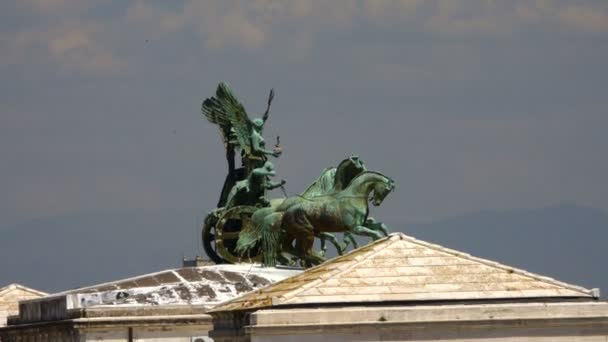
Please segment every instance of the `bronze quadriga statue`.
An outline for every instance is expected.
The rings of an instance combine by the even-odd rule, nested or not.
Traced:
[[[282,154],[278,138],[274,150],[267,150],[263,136],[263,128],[269,116],[270,105],[274,97],[274,90],[270,91],[266,110],[262,118],[250,120],[242,105],[225,83],[220,83],[214,97],[208,98],[202,103],[202,112],[209,121],[219,126],[225,147],[228,164],[228,172],[217,207],[205,217],[202,234],[204,250],[215,263],[260,262],[265,265],[274,266],[278,264],[310,266],[324,262],[327,240],[336,248],[338,254],[342,254],[349,246],[359,247],[353,235],[368,236],[375,240],[388,234],[385,225],[369,216],[368,202],[378,206],[395,187],[394,181],[378,172],[367,170],[364,162],[355,155],[344,160],[336,167],[327,168],[302,194],[282,199],[269,199],[266,191],[281,187],[284,191],[285,181],[275,182],[271,180],[275,173],[274,165],[268,160],[269,156],[278,157]],[[314,251],[313,246],[316,238],[321,241],[321,252]],[[240,151],[241,167],[235,167],[236,151]],[[343,233],[344,238],[341,244],[333,233]]]

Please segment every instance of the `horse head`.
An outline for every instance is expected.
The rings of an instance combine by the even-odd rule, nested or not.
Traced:
[[[351,154],[347,160],[352,166],[360,172],[362,172],[366,170],[366,166],[364,161],[357,155],[353,154]]]
[[[387,195],[395,189],[395,182],[390,178],[380,174],[379,180],[375,181],[373,187],[372,192],[373,194],[369,201],[375,206],[379,206],[383,202]]]
[[[368,200],[375,206],[379,206],[385,198],[395,187],[395,182],[390,178],[378,172],[369,170],[363,172],[356,176],[345,190],[341,192],[339,196],[355,198],[362,197]]]
[[[334,184],[334,190],[338,191],[342,190],[348,186],[352,180],[363,172],[367,170],[366,166],[363,160],[358,157],[359,156],[353,154],[349,158],[345,159],[340,163],[336,169],[335,179]]]

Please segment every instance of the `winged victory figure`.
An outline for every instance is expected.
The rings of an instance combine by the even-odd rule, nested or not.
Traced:
[[[269,94],[266,111],[261,118],[250,119],[244,107],[236,97],[226,83],[220,82],[217,88],[215,96],[205,99],[200,110],[210,122],[218,125],[225,145],[229,171],[218,206],[224,206],[229,192],[237,181],[245,179],[255,169],[263,166],[267,161],[269,155],[277,157],[282,153],[279,147],[272,150],[267,150],[263,136],[263,128],[269,117],[270,106],[275,92],[271,89]],[[237,169],[235,165],[235,150],[240,150],[243,167]]]

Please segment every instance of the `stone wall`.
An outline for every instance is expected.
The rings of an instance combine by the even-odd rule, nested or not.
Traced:
[[[397,341],[420,342],[442,341],[457,342],[482,342],[486,341],[501,342],[602,342],[608,341],[608,330],[606,326],[599,327],[588,324],[556,326],[548,322],[543,326],[537,325],[533,322],[522,322],[518,321],[505,324],[490,322],[476,326],[457,326],[448,324],[424,325],[388,325],[376,324],[372,326],[350,327],[346,329],[338,327],[334,330],[328,328],[319,333],[311,331],[309,333],[267,334],[262,332],[258,335],[251,336],[248,341],[255,342],[263,342],[286,341],[295,342],[318,341]]]
[[[28,329],[17,330],[6,332],[0,331],[0,342],[44,342],[48,341],[59,342],[81,342],[77,331],[75,331],[68,326],[56,326],[54,327],[32,327]]]
[[[43,299],[28,301],[29,305],[44,302],[50,305],[30,305],[28,309],[55,312],[50,316],[55,317],[60,314],[61,319],[28,321],[29,314],[20,321],[20,316],[12,316],[9,320],[9,325],[0,329],[0,342],[96,342],[100,341],[109,342],[127,341],[164,342],[191,342],[200,337],[204,341],[212,327],[211,316],[204,314],[204,306],[150,306],[114,307],[110,306],[100,307],[68,309],[62,314],[56,311],[50,304],[59,304],[53,299],[65,297],[48,297]]]
[[[35,326],[19,329],[15,329],[3,333],[5,342],[119,342],[131,341],[136,342],[192,342],[199,338],[203,342],[211,341],[207,336],[211,326],[207,324],[177,324],[173,323],[162,325],[145,325],[145,322],[139,322],[143,325],[123,325],[118,322],[107,322],[100,324],[77,324],[72,322],[68,324],[49,324],[45,326]]]
[[[539,303],[508,303],[412,305],[341,307],[290,308],[261,310],[254,312],[211,312],[214,318],[214,328],[209,334],[216,342],[299,341],[423,341],[480,342],[489,340],[499,342],[574,342],[578,341],[595,342],[608,342],[608,302],[561,302],[553,303],[543,302]]]
[[[19,310],[19,301],[38,298],[42,297],[41,293],[36,293],[28,290],[19,286],[14,285],[10,285],[3,289],[3,290],[0,294],[0,327],[5,326],[6,324],[6,318],[9,316],[18,314]]]
[[[112,327],[97,329],[86,329],[80,332],[80,341],[93,342],[120,342],[129,341],[130,336],[133,342],[143,341],[148,342],[152,341],[157,342],[193,342],[193,337],[204,336],[206,339],[210,326],[194,325],[186,326],[144,326],[128,328],[126,327]]]

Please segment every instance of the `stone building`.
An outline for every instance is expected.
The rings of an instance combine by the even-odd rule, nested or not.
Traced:
[[[608,341],[608,303],[599,301],[599,290],[589,290],[412,238],[403,234],[393,234],[388,237],[279,282],[251,292],[219,305],[209,311],[213,318],[213,329],[209,335],[216,341],[394,341],[554,341],[603,341]]]
[[[10,284],[10,285],[0,288],[0,327],[5,326],[7,317],[18,313],[18,302],[23,300],[39,298],[47,295],[46,293],[18,284]]]
[[[19,303],[19,315],[10,317],[7,327],[0,329],[1,342],[84,341],[129,341],[182,342],[231,341],[305,341],[314,340],[337,341],[450,341],[455,342],[584,341],[608,341],[608,304],[599,300],[599,291],[586,289],[429,243],[398,233],[306,270],[266,268],[248,264],[190,267],[160,272],[60,293]]]
[[[114,341],[198,342],[211,341],[207,336],[212,324],[211,317],[205,313],[207,309],[221,302],[301,272],[293,269],[263,268],[249,264],[236,265],[220,265],[184,268],[164,271],[54,294],[44,298],[22,301],[19,305],[19,314],[8,318],[8,326],[0,330],[1,342]]]

